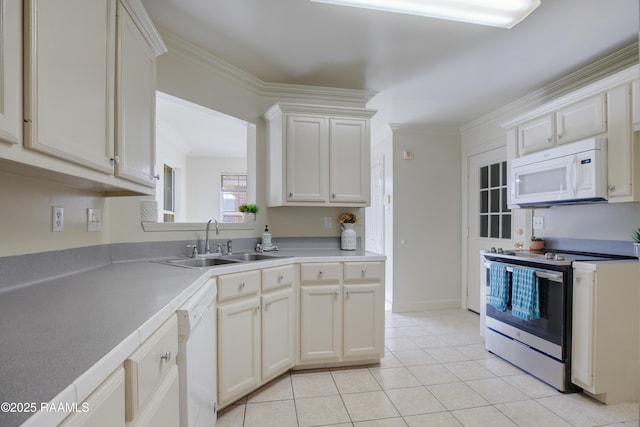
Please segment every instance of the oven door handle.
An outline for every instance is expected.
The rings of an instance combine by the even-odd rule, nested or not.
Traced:
[[[564,274],[562,273],[551,272],[546,270],[538,270],[533,268],[537,277],[546,279],[554,282],[563,283],[563,278]],[[498,263],[507,266],[507,271],[513,272],[513,267],[525,267],[512,264]],[[486,268],[490,268],[491,262],[485,262],[484,265]]]

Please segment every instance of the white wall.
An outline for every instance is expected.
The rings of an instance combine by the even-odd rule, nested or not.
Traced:
[[[221,175],[225,173],[246,174],[247,168],[247,164],[246,159],[239,158],[199,157],[188,157],[187,174],[187,185],[186,194],[188,210],[186,214],[186,222],[206,222],[208,218],[213,217],[222,221],[221,216],[221,199],[220,195]]]
[[[393,303],[392,310],[398,312],[431,309],[460,307],[460,258],[461,254],[460,223],[461,219],[460,178],[460,139],[457,129],[440,129],[433,127],[398,127],[393,130]],[[412,160],[402,160],[405,149],[412,154]]]

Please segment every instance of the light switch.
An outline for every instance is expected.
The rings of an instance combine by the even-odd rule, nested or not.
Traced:
[[[101,231],[101,210],[96,208],[87,208],[87,231],[90,232]]]

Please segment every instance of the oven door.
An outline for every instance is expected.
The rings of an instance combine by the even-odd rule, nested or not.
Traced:
[[[539,286],[540,319],[523,320],[512,315],[511,310],[511,272],[515,264],[500,263],[506,264],[509,275],[509,298],[506,311],[504,312],[498,310],[487,302],[486,307],[487,327],[522,342],[559,360],[565,360],[567,356],[566,351],[567,292],[565,278],[566,272],[547,270],[535,268]],[[485,262],[487,280],[489,284],[489,266],[491,262]],[[489,291],[487,286],[487,296]]]

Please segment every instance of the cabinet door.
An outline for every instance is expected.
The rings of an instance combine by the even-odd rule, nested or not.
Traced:
[[[154,53],[124,6],[119,1],[118,7],[117,86],[117,121],[115,174],[120,177],[150,187],[155,187],[154,173],[155,153],[155,89],[156,61]]]
[[[76,0],[26,0],[25,5],[26,21],[25,36],[25,146],[97,170],[108,173],[114,172],[111,160],[113,156],[114,126],[115,23],[116,19],[115,0],[96,1]]]
[[[607,167],[609,202],[634,202],[634,172],[633,167],[637,162],[637,158],[640,154],[635,148],[633,142],[632,126],[630,122],[631,114],[630,85],[622,85],[607,92],[608,100],[607,106],[609,123]]]
[[[125,427],[125,376],[124,369],[120,367],[92,393],[80,406],[83,410],[86,404],[87,412],[75,412],[68,416],[60,425],[60,427]]]
[[[593,382],[594,326],[594,296],[595,292],[594,273],[593,271],[574,269],[573,304],[572,325],[573,323],[572,340],[572,382],[588,389],[593,387]]]
[[[341,356],[341,341],[342,321],[341,317],[342,307],[342,299],[340,295],[340,285],[320,285],[316,286],[301,286],[301,305],[300,309],[301,323],[300,332],[301,362],[318,362],[339,360]]]
[[[293,366],[295,357],[294,346],[294,312],[293,289],[289,288],[262,296],[262,379],[266,381],[277,376]]]
[[[297,115],[287,115],[286,122],[286,199],[290,202],[327,202],[328,180],[327,174],[328,168],[328,146],[327,121],[325,117]]]
[[[596,135],[606,132],[607,128],[605,104],[605,94],[601,94],[572,104],[557,111],[556,116],[556,121],[557,143],[560,144],[575,141],[579,139]]]
[[[552,147],[555,143],[554,138],[554,124],[553,115],[549,114],[526,122],[518,126],[518,155],[521,156],[525,154],[541,150]]]
[[[260,318],[260,300],[257,297],[218,306],[218,405],[222,407],[240,397],[260,383],[260,347],[261,343]]]
[[[344,285],[344,315],[343,319],[344,341],[344,358],[382,357],[383,353],[384,321],[384,316],[382,294],[382,286],[379,282],[370,284]]]
[[[331,118],[329,132],[329,181],[330,203],[368,203],[370,190],[370,162],[369,131],[368,120],[362,119]]]
[[[139,417],[132,422],[128,424],[128,427],[177,427],[180,425],[179,414],[179,375],[177,365],[174,365],[169,373],[160,385],[149,403]]]
[[[2,12],[0,16],[0,141],[11,143],[22,143],[22,137],[22,43],[22,3],[14,0],[0,0],[0,7]]]

